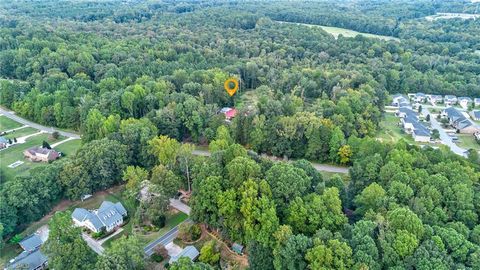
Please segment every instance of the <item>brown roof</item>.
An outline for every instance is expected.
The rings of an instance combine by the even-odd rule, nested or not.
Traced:
[[[50,160],[54,160],[58,158],[59,157],[59,153],[56,151],[52,149],[50,149],[39,147],[32,147],[25,150],[28,152],[32,155],[36,156],[38,154],[47,155],[49,161]]]

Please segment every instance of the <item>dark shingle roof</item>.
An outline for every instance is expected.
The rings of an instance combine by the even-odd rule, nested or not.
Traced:
[[[34,269],[46,263],[47,261],[47,257],[39,250],[30,253],[26,251],[22,252],[21,254],[14,259],[14,261],[9,264],[6,269],[30,269],[28,270]]]
[[[30,252],[36,250],[41,246],[43,242],[39,236],[35,234],[33,234],[29,236],[20,241],[19,244],[24,250]]]
[[[72,218],[73,218],[81,222],[86,221],[84,220],[89,220],[92,224],[97,230],[101,230],[105,226],[110,226],[127,214],[127,210],[124,207],[120,202],[115,203],[115,204],[109,201],[104,201],[96,212],[91,212],[85,209],[81,208],[76,208],[72,214]]]

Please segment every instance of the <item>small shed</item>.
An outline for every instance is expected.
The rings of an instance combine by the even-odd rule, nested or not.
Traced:
[[[244,254],[243,253],[244,246],[241,245],[237,243],[233,243],[232,248],[232,250],[236,253],[242,255],[240,254]]]

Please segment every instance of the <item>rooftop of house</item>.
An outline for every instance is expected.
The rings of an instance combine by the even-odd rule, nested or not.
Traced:
[[[47,262],[47,257],[39,250],[35,250],[37,251],[31,252],[23,251],[22,253],[10,262],[6,269],[35,269]]]
[[[476,103],[480,103],[480,98],[474,98],[474,102]]]
[[[415,135],[420,136],[430,136],[430,132],[427,127],[425,127],[422,123],[418,122],[413,122],[415,123],[412,123],[414,127],[414,131]]]
[[[465,117],[460,111],[453,107],[449,107],[445,109],[444,108],[444,113],[446,113],[449,119],[450,118],[465,118]]]
[[[475,118],[480,119],[480,111],[476,110],[472,112],[474,113],[473,114]]]
[[[463,101],[461,100],[470,102],[473,100],[469,97],[459,97],[458,100],[461,101]]]
[[[0,136],[0,143],[6,143],[4,144],[8,143],[8,139],[4,138],[6,137]]]
[[[417,95],[415,96],[420,97],[425,97],[425,94],[421,92],[419,92],[415,94]]]
[[[34,147],[28,148],[26,151],[32,155],[36,155],[35,156],[39,154],[42,155],[47,155],[48,159],[50,160],[56,159],[59,155],[60,154],[56,151],[52,149],[44,148],[36,146]]]
[[[417,113],[410,108],[408,107],[401,107],[397,110],[401,113],[405,114],[405,115],[410,117],[417,118]]]
[[[462,120],[457,123],[457,129],[462,129],[475,125],[470,120],[465,118],[465,119]]]
[[[194,246],[187,246],[176,256],[171,257],[169,263],[172,263],[177,261],[182,257],[187,257],[191,259],[192,261],[196,259],[200,253],[199,252]]]
[[[89,211],[83,208],[76,208],[72,214],[72,218],[80,222],[84,222],[88,219],[97,230],[101,230],[104,226],[108,227],[112,225],[121,218],[127,214],[127,211],[124,207],[120,202],[114,203],[107,201],[103,201],[99,209],[94,211]]]
[[[447,100],[451,100],[456,99],[456,96],[452,95],[445,95],[445,99]]]
[[[20,246],[26,251],[30,252],[38,249],[43,243],[42,239],[37,235],[35,234],[31,234],[33,235],[28,236],[21,241],[19,243]]]

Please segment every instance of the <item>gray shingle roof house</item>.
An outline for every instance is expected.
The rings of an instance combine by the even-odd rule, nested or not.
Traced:
[[[430,141],[430,130],[426,127],[419,121],[418,116],[416,112],[409,108],[400,108],[396,113],[397,116],[401,118],[401,123],[402,121],[404,131],[409,134],[413,134],[412,135],[415,141],[426,142]]]
[[[478,126],[474,124],[471,120],[467,119],[463,113],[452,107],[450,107],[442,111],[442,115],[448,119],[451,126],[455,128],[457,132],[461,133],[465,133],[472,134],[480,130]]]
[[[444,104],[448,106],[452,105],[457,103],[457,97],[453,95],[445,95],[444,100]]]
[[[37,235],[35,234],[33,234],[29,236],[20,241],[19,244],[25,251],[33,251],[38,249],[43,243],[42,239]]]
[[[40,250],[35,250],[37,251],[31,252],[24,251],[12,261],[10,263],[5,269],[20,269],[25,270],[23,269],[34,270],[43,269],[47,268],[48,263],[47,258]]]
[[[474,111],[472,111],[471,115],[473,119],[478,121],[479,119],[480,121],[480,111],[476,110]]]
[[[77,208],[73,211],[72,216],[73,222],[78,226],[86,227],[92,231],[97,233],[103,230],[107,232],[111,231],[122,224],[123,224],[123,218],[127,216],[127,211],[124,207],[120,202],[114,203],[108,201],[104,201],[101,205],[99,209],[91,211],[87,210],[83,208]]]
[[[5,269],[7,270],[14,269],[19,269],[34,270],[43,269],[47,268],[48,263],[47,258],[40,250],[40,248],[43,243],[42,239],[36,234],[32,234],[19,242],[20,246],[25,250],[21,254],[16,257],[9,262]]]
[[[401,94],[396,94],[392,96],[392,100],[393,98],[391,105],[394,106],[401,107],[408,106],[410,102],[409,103],[409,99],[405,96]]]
[[[480,98],[474,98],[474,102],[475,106],[480,106]]]
[[[171,257],[169,261],[170,264],[177,261],[182,257],[186,257],[190,258],[190,260],[194,261],[199,255],[200,254],[198,250],[193,246],[187,246],[176,256]]]

